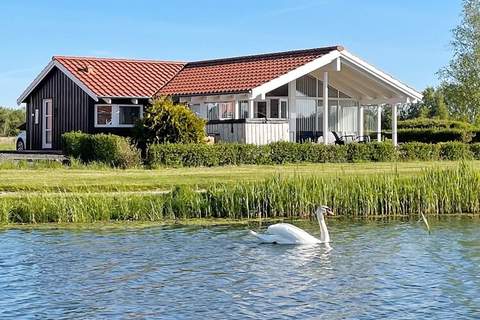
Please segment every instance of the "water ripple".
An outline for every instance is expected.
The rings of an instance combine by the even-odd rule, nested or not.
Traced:
[[[279,246],[258,244],[239,227],[185,228],[162,227],[139,230],[93,231],[0,231],[0,318],[105,319],[114,318],[137,319],[153,318],[174,319],[206,318],[211,319],[239,318],[246,319],[375,319],[380,318],[417,319],[421,318],[452,319],[480,317],[480,224],[456,220],[433,223],[434,233],[428,236],[422,226],[415,223],[351,223],[331,222],[332,248],[328,249],[324,245],[306,246]],[[303,223],[301,227],[318,234],[315,224]]]

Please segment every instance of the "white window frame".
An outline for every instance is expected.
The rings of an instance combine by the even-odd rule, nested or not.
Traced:
[[[233,101],[208,101],[204,102],[205,107],[206,105],[207,111],[207,121],[216,121],[220,120],[221,121],[230,120],[234,120],[235,118],[235,109],[237,104],[236,104],[235,100],[231,100]],[[231,118],[223,118],[219,115],[221,115],[220,108],[220,104],[222,104],[223,103],[232,103],[233,105],[233,117]],[[217,104],[217,119],[213,119],[209,120],[208,117],[208,104]]]
[[[51,99],[43,99],[42,104],[42,148],[45,149],[50,149],[52,148],[53,138],[53,117],[54,113],[53,104],[53,99],[49,98]],[[46,127],[47,119],[48,117],[52,118],[52,126],[51,128],[47,130]],[[51,139],[50,143],[46,143],[46,137],[47,131],[49,131],[51,135]],[[49,104],[51,109],[51,112],[48,116],[46,113],[46,105]]]
[[[140,119],[144,118],[143,117],[143,105],[139,105],[137,104],[133,105],[125,104],[95,104],[94,113],[94,126],[97,128],[130,128],[134,127],[134,124],[120,124],[120,107],[136,107],[140,108]],[[112,109],[112,119],[111,124],[98,124],[98,106],[110,106]]]
[[[266,99],[267,103],[267,119],[287,120],[288,118],[289,107],[288,102],[288,98],[286,97],[279,97],[271,96]],[[279,117],[277,118],[272,118],[271,115],[271,100],[278,100],[279,102],[278,106],[279,110],[278,109],[279,115]],[[282,102],[286,102],[286,117],[282,117],[281,112],[281,104]]]

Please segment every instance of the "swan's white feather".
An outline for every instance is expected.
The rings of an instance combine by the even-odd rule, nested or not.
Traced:
[[[319,240],[305,231],[293,225],[285,223],[274,224],[268,227],[266,232],[262,234],[250,231],[252,235],[253,235],[263,243],[286,244],[296,245],[301,244],[308,244],[329,243],[330,241],[329,233],[325,222],[323,212],[325,212],[325,207],[320,207],[316,213],[317,219],[319,223],[321,236]]]

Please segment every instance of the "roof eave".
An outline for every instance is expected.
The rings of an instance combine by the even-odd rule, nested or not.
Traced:
[[[76,84],[86,93],[96,101],[98,101],[98,96],[91,90],[80,80],[76,77],[64,66],[56,59],[52,59],[51,61],[40,73],[33,81],[25,90],[20,96],[17,100],[18,105],[25,102],[26,98],[32,93],[41,82],[50,72],[55,66],[61,71]]]

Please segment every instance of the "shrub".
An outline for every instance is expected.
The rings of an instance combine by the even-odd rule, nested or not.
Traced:
[[[398,151],[398,155],[400,160],[409,161],[413,160],[426,161],[435,161],[440,160],[440,150],[439,145],[435,144],[430,144],[415,142],[410,142],[399,145]]]
[[[414,119],[405,120],[401,121],[398,121],[398,129],[460,129],[466,131],[472,131],[476,129],[475,126],[467,122],[453,120],[425,118],[416,118]]]
[[[79,132],[70,132],[63,135],[64,154],[67,156],[80,159],[84,163],[98,162],[107,164],[113,167],[124,168],[136,167],[141,164],[140,152],[133,146],[127,138],[122,137],[110,134],[87,134]]]
[[[472,132],[459,129],[398,129],[398,141],[402,143],[412,142],[435,143],[455,141],[467,143],[471,141],[473,136]],[[386,136],[391,139],[391,133]]]
[[[86,154],[88,148],[86,144],[88,134],[78,131],[68,132],[63,134],[62,137],[63,141],[62,146],[63,144],[63,150],[64,154],[74,158],[80,158],[82,154]]]
[[[473,159],[473,154],[471,150],[469,145],[457,142],[453,142],[449,143],[443,143],[439,144],[440,154],[440,160],[469,160]]]
[[[143,119],[138,121],[134,129],[134,140],[140,148],[145,149],[147,145],[155,143],[203,143],[206,137],[205,128],[206,121],[200,118],[189,108],[183,104],[174,104],[170,98],[166,97],[160,97],[155,100],[152,105],[146,108]]]

